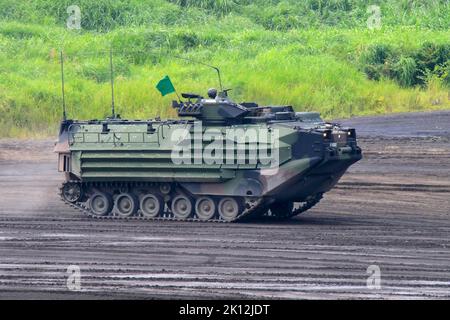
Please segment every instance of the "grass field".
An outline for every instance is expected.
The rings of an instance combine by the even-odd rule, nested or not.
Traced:
[[[69,117],[80,119],[102,118],[110,114],[109,49],[114,52],[117,111],[127,118],[175,117],[169,105],[174,96],[161,97],[154,85],[164,76],[169,74],[178,91],[205,93],[208,87],[218,86],[214,70],[176,58],[180,56],[216,65],[221,69],[225,86],[234,90],[229,93],[236,101],[253,100],[266,104],[293,104],[297,110],[318,110],[326,118],[450,108],[450,2],[446,0],[422,1],[407,0],[395,1],[373,1],[381,11],[381,29],[369,29],[367,24],[376,14],[367,1],[347,0],[264,1],[232,0],[137,0],[125,1],[49,0],[20,1],[0,0],[0,137],[21,137],[53,135],[61,118],[61,97],[59,51],[64,50],[67,107]],[[66,23],[69,16],[66,9],[75,3],[81,10],[81,29],[68,29]]]

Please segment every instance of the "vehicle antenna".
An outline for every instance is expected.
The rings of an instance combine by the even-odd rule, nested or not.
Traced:
[[[195,60],[179,56],[175,55],[171,55],[175,58],[191,62],[195,63],[209,67],[213,69],[217,72],[220,89],[222,92],[223,90],[221,75],[220,70],[218,67],[211,65]]]
[[[112,118],[115,118],[115,109],[114,92],[114,78],[113,59],[113,55],[112,48],[110,48],[110,71],[111,89],[111,102]]]
[[[67,119],[66,112],[65,95],[64,82],[64,63],[63,54],[63,50],[61,50],[60,52],[60,56],[61,74],[61,78],[62,98],[63,116],[63,120],[65,120]]]

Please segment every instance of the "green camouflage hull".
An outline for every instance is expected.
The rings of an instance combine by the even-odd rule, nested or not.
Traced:
[[[234,105],[226,100],[222,103],[213,104],[208,100],[203,100],[205,105],[211,104],[207,120],[166,120],[132,121],[117,119],[101,121],[63,121],[55,151],[59,153],[59,170],[66,173],[66,182],[61,192],[64,201],[79,207],[95,216],[143,216],[149,218],[174,217],[183,220],[189,219],[235,221],[245,215],[265,215],[272,212],[276,216],[292,216],[281,211],[292,211],[293,203],[307,203],[304,207],[308,207],[334,186],[350,165],[361,159],[361,151],[357,144],[354,130],[324,123],[315,114],[286,112],[262,113],[258,110]],[[220,116],[230,114],[234,117],[242,113],[248,116],[236,121],[220,121]],[[210,145],[222,147],[221,153]],[[188,109],[184,106],[177,106],[186,113]],[[238,113],[227,108],[238,107]],[[249,116],[250,111],[258,116]]]

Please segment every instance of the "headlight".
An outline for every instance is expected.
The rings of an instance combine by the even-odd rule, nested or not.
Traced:
[[[327,140],[331,139],[332,135],[332,131],[331,130],[327,130],[323,132],[323,137],[326,141]]]
[[[352,138],[356,138],[356,133],[355,129],[349,129],[347,132],[348,137]]]

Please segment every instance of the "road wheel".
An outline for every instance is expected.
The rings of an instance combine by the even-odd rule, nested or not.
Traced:
[[[210,197],[201,197],[197,199],[195,206],[195,211],[198,218],[205,221],[210,219],[215,215],[216,211],[216,206],[214,200]]]
[[[273,216],[279,218],[285,218],[290,216],[293,210],[294,206],[293,202],[277,202],[271,205],[270,208],[271,216]]]
[[[159,216],[163,213],[164,209],[164,204],[163,199],[159,195],[153,194],[145,194],[141,199],[140,204],[140,208],[142,213],[144,217],[154,218]]]
[[[185,195],[179,194],[171,201],[171,210],[175,217],[183,220],[188,218],[191,216],[193,209],[193,205],[191,199]]]
[[[110,213],[113,207],[113,201],[111,195],[101,192],[96,192],[90,197],[89,202],[91,211],[94,215],[103,216],[104,216]]]
[[[128,193],[121,193],[116,197],[115,202],[115,210],[117,214],[123,217],[128,217],[133,215],[137,212],[139,204],[135,195]]]
[[[65,200],[69,202],[74,203],[80,201],[82,196],[82,190],[81,185],[80,183],[72,182],[68,182],[66,183],[65,183],[62,189],[62,194]]]
[[[218,205],[218,211],[221,218],[226,221],[233,221],[241,212],[243,208],[243,207],[235,198],[227,197],[222,199],[221,199]]]

